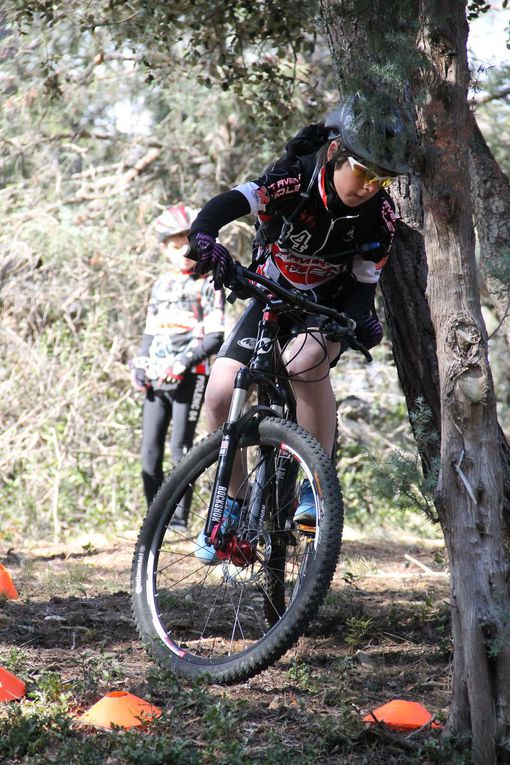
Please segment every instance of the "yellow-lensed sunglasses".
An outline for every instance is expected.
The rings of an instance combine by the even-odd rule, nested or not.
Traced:
[[[390,176],[378,176],[371,170],[365,166],[353,157],[351,156],[346,156],[354,176],[369,184],[378,184],[384,188],[388,188],[394,181],[396,177]]]

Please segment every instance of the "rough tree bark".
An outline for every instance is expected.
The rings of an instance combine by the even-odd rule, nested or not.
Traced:
[[[447,730],[458,737],[471,733],[473,759],[476,765],[494,765],[498,750],[510,752],[507,731],[510,721],[510,646],[507,639],[510,610],[508,587],[508,565],[503,544],[503,474],[494,392],[488,357],[487,336],[480,308],[468,166],[471,121],[467,99],[469,76],[466,53],[467,27],[465,3],[458,0],[421,0],[422,45],[431,64],[425,78],[427,99],[420,112],[424,131],[423,195],[425,248],[429,267],[428,292],[436,339],[440,385],[441,421],[441,468],[436,491],[436,505],[445,534],[451,573],[452,624],[454,641],[453,696]]]
[[[510,619],[507,584],[508,569],[503,546],[502,512],[504,504],[504,473],[508,508],[508,446],[497,424],[494,395],[487,355],[487,338],[480,310],[472,225],[467,155],[468,137],[472,116],[467,109],[467,80],[465,3],[458,0],[422,0],[421,8],[425,48],[434,65],[435,78],[430,81],[425,126],[429,133],[426,171],[426,241],[433,273],[428,297],[434,305],[432,325],[425,290],[427,279],[418,202],[401,195],[399,199],[414,227],[400,223],[395,252],[384,272],[382,282],[397,367],[410,412],[419,396],[426,401],[432,414],[431,425],[442,434],[442,469],[437,495],[437,505],[450,558],[454,647],[454,692],[447,732],[461,738],[471,736],[474,761],[479,765],[506,761],[510,662],[506,638]],[[327,29],[341,94],[345,95],[346,69],[360,67],[359,47],[369,55],[377,48],[377,38],[371,34],[379,0],[375,0],[368,22],[362,16],[368,9],[351,0],[321,0],[321,10]],[[430,468],[439,448],[431,441],[426,452],[420,449],[425,471]],[[487,207],[486,185],[477,201],[477,211]],[[393,8],[403,26],[409,6]],[[438,364],[434,341],[436,332],[441,356]],[[391,7],[385,13],[393,18]]]
[[[392,344],[395,365],[405,398],[408,411],[412,414],[417,408],[418,401],[423,401],[430,411],[430,418],[427,427],[429,437],[424,438],[414,431],[425,477],[435,467],[440,456],[441,410],[439,398],[439,376],[434,329],[426,292],[428,272],[422,233],[421,197],[417,194],[411,195],[405,186],[399,193],[392,192],[402,219],[398,221],[394,250],[382,274],[381,283],[386,319]],[[504,512],[506,539],[510,539],[510,447],[502,430],[498,427],[498,441],[503,468]],[[415,429],[411,416],[411,426]],[[436,440],[434,434],[439,436]]]
[[[386,319],[392,343],[394,360],[415,435],[425,476],[435,469],[439,456],[441,417],[439,397],[439,381],[434,330],[426,297],[427,271],[422,233],[399,220],[393,252],[382,274],[381,285],[384,301]],[[426,425],[427,437],[423,437],[414,426],[412,413],[416,411],[420,401],[429,409],[430,416]]]

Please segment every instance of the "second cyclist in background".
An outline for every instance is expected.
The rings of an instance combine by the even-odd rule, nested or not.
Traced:
[[[223,340],[224,328],[224,298],[222,290],[216,291],[208,279],[193,272],[196,263],[187,257],[190,247],[187,237],[195,214],[190,208],[181,203],[166,208],[154,222],[154,228],[162,251],[168,259],[168,268],[157,280],[152,289],[142,341],[138,356],[132,360],[132,382],[135,389],[146,394],[143,406],[142,445],[141,452],[144,493],[149,507],[163,480],[163,462],[166,437],[171,422],[170,455],[174,466],[192,445],[209,376],[209,357],[218,351]],[[188,521],[190,497],[185,497],[172,520],[173,525],[185,527]]]

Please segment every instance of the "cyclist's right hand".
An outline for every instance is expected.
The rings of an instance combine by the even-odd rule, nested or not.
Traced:
[[[146,377],[145,370],[141,369],[133,369],[131,372],[131,382],[134,389],[138,392],[146,392],[148,385]]]
[[[134,366],[132,359],[129,363],[129,367],[131,371],[131,383],[134,389],[138,392],[145,392],[152,386],[147,376],[146,370],[141,367]]]
[[[228,251],[223,245],[216,241],[214,237],[208,234],[200,232],[195,232],[190,238],[190,250],[189,257],[197,262],[194,272],[199,275],[203,275],[212,270],[214,288],[217,290],[229,284],[234,271],[234,266],[233,261]]]

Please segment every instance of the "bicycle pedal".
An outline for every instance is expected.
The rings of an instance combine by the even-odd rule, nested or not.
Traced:
[[[315,524],[311,525],[309,524],[296,522],[296,527],[301,533],[306,534],[311,536],[315,536],[316,532],[316,526]]]

